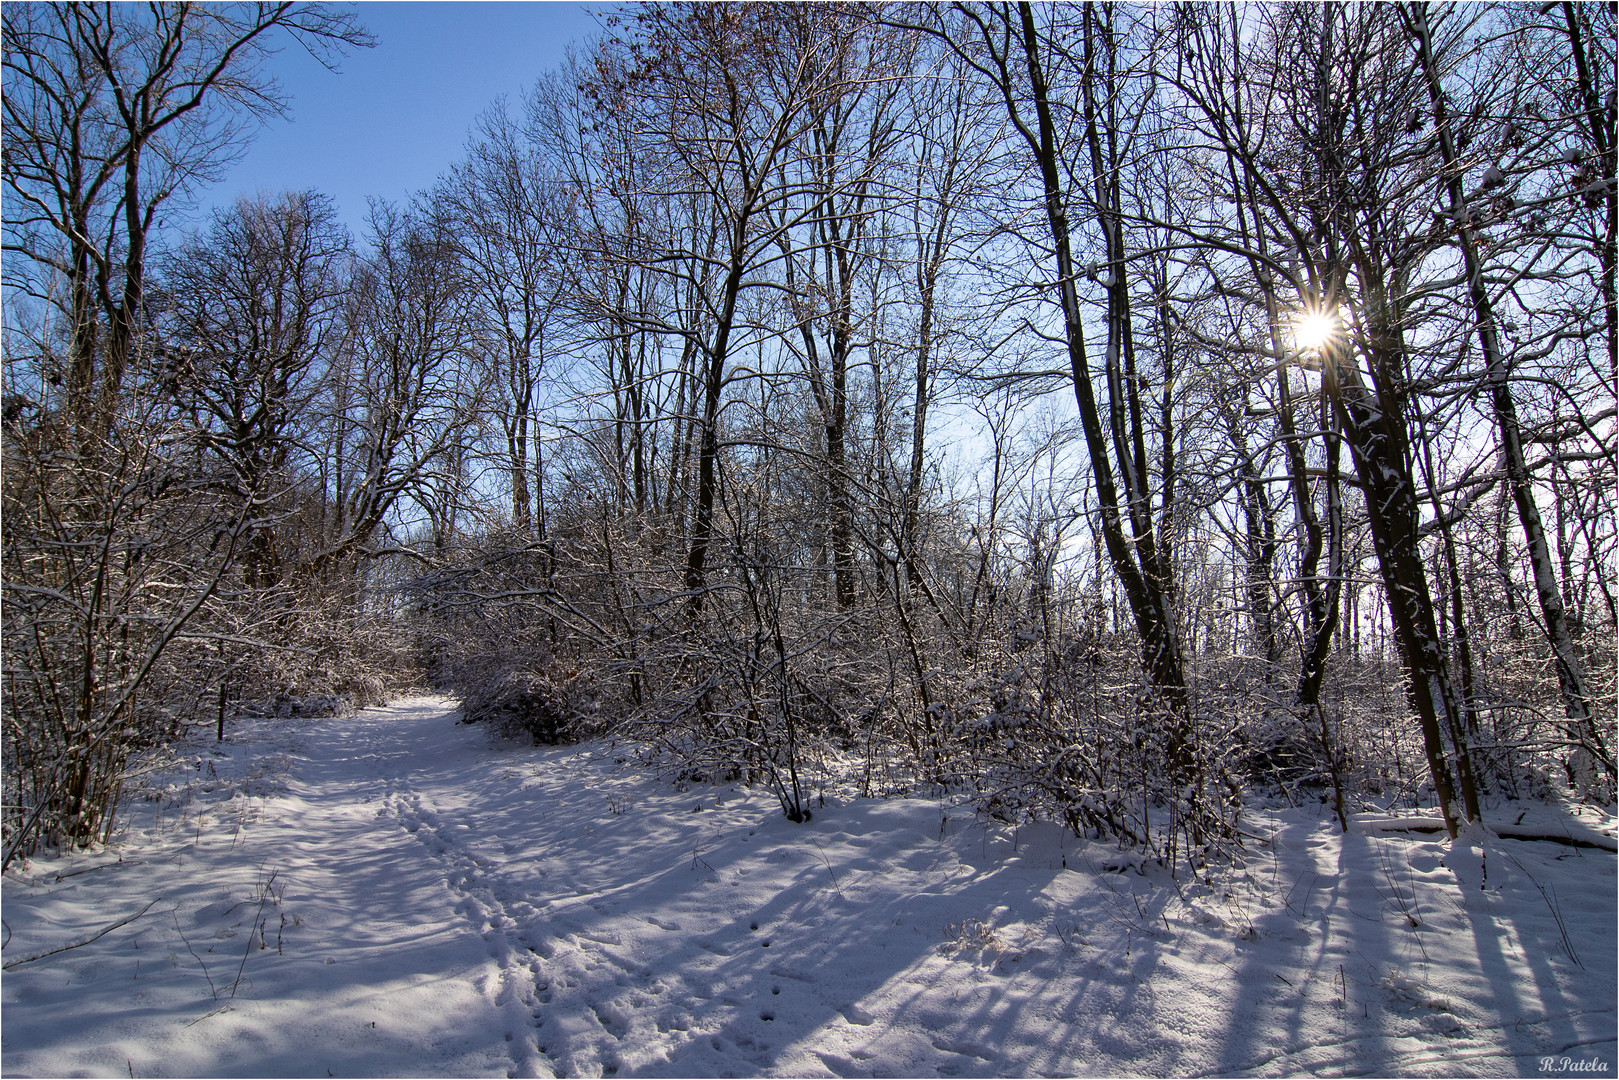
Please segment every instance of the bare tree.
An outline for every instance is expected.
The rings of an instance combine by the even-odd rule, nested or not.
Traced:
[[[1265,92],[1287,94],[1289,134],[1249,124],[1269,103],[1237,76],[1235,24],[1217,18],[1202,24],[1217,36],[1204,42],[1194,64],[1208,93],[1192,87],[1187,92],[1231,163],[1237,197],[1264,215],[1253,217],[1255,234],[1275,237],[1276,248],[1259,247],[1249,236],[1238,249],[1254,261],[1256,282],[1270,304],[1269,321],[1279,327],[1273,281],[1286,280],[1298,297],[1296,318],[1336,319],[1342,308],[1350,323],[1346,336],[1326,336],[1313,358],[1362,487],[1414,712],[1419,719],[1434,784],[1451,831],[1479,816],[1472,757],[1457,691],[1447,666],[1422,555],[1408,410],[1411,400],[1407,319],[1409,302],[1404,286],[1425,250],[1426,232],[1410,226],[1408,193],[1421,167],[1409,133],[1415,87],[1408,68],[1393,64],[1391,52],[1399,38],[1394,21],[1368,11],[1354,18],[1336,9],[1278,11],[1267,27],[1268,58],[1289,50],[1307,58],[1303,66],[1260,61],[1260,70],[1276,70]],[[1274,168],[1283,153],[1293,155],[1288,170]],[[1328,630],[1335,620],[1311,618],[1312,625]]]
[[[177,193],[211,175],[240,149],[248,124],[284,108],[277,86],[260,68],[284,35],[333,66],[345,48],[371,43],[351,15],[318,4],[272,3],[229,5],[162,3],[141,6],[105,4],[26,5],[8,10],[4,21],[5,95],[4,176],[8,191],[5,248],[28,264],[7,277],[61,312],[69,342],[64,378],[69,414],[105,433],[115,410],[142,315],[148,245],[160,209]]]
[[[1131,139],[1122,96],[1127,75],[1119,66],[1121,42],[1114,16],[1086,8],[1079,28],[1039,25],[1032,5],[993,4],[963,9],[961,54],[998,93],[1019,143],[1039,177],[1053,271],[1050,290],[1061,313],[1063,342],[1099,505],[1099,527],[1112,568],[1123,587],[1140,637],[1143,664],[1178,728],[1183,724],[1187,700],[1183,657],[1173,600],[1172,554],[1154,517],[1149,461],[1144,443],[1145,417],[1137,370],[1135,327],[1121,177],[1123,144]],[[1076,255],[1076,211],[1089,214],[1102,255],[1087,273],[1104,294],[1104,373],[1109,405],[1104,412],[1097,399],[1078,283],[1087,272]],[[1078,32],[1078,53],[1060,40],[1069,29]],[[1059,98],[1053,89],[1059,77],[1074,99]],[[1172,475],[1162,475],[1160,492],[1168,497],[1173,487]],[[1177,749],[1178,769],[1191,769]],[[1162,447],[1168,451],[1172,434],[1164,431]],[[1183,732],[1170,736],[1177,746],[1185,741]]]
[[[697,438],[697,477],[685,572],[689,611],[694,615],[701,609],[720,478],[720,417],[732,354],[742,336],[745,294],[758,285],[758,275],[776,256],[775,208],[790,195],[780,171],[813,121],[812,103],[822,99],[842,76],[832,36],[803,32],[794,9],[697,6],[647,9],[637,14],[630,62],[602,93],[601,108],[637,110],[639,143],[632,151],[652,167],[647,174],[680,203],[699,211],[686,234],[692,242],[646,254],[658,268],[688,287],[681,297],[695,305],[676,320],[662,320],[661,329],[679,334],[695,350],[699,402],[692,402]],[[819,24],[837,18],[830,10],[801,16]]]
[[[221,499],[187,423],[144,374],[156,356],[147,293],[148,263],[161,209],[230,159],[253,120],[279,112],[282,99],[259,65],[288,37],[332,64],[346,47],[370,43],[351,16],[310,4],[206,5],[170,3],[133,6],[102,4],[9,7],[4,14],[5,119],[6,427],[6,863],[43,840],[82,845],[111,826],[125,761],[133,748],[152,738],[168,705],[161,688],[171,650],[228,576],[249,516],[242,501]]]
[[[536,398],[556,328],[558,304],[571,276],[562,271],[557,186],[539,149],[523,136],[502,102],[481,115],[465,162],[455,167],[434,194],[454,228],[450,231],[466,268],[485,360],[490,368],[491,408],[503,438],[513,526],[522,533],[535,528],[537,470],[543,445]]]
[[[992,131],[985,128],[984,91],[954,51],[934,41],[930,50],[919,44],[916,70],[904,84],[904,106],[911,130],[897,148],[906,177],[904,196],[891,211],[902,220],[890,227],[901,249],[895,256],[908,269],[896,286],[902,309],[915,311],[909,334],[895,346],[900,355],[911,352],[910,438],[897,547],[911,585],[924,587],[921,518],[928,447],[929,413],[937,397],[941,374],[946,370],[952,270],[958,271],[970,244],[989,227],[974,218],[973,207],[991,203],[989,184]]]
[[[167,701],[159,690],[174,645],[227,577],[248,521],[246,507],[221,501],[185,437],[186,425],[149,400],[116,415],[120,436],[99,445],[86,445],[86,435],[59,420],[8,424],[5,432],[3,581],[5,777],[5,866],[41,844],[82,845],[107,839],[130,752],[163,736]]]
[[[354,561],[379,550],[392,515],[425,474],[458,445],[471,418],[468,405],[477,388],[470,369],[469,287],[446,221],[425,212],[376,203],[371,213],[372,253],[357,267],[346,297],[344,353],[328,379],[322,403],[320,481],[326,507],[319,540],[305,560],[310,572],[352,589]]]
[[[836,600],[842,608],[852,607],[856,600],[854,480],[850,473],[850,377],[857,349],[870,354],[875,327],[855,310],[857,301],[870,293],[880,266],[877,259],[884,238],[879,235],[889,184],[887,171],[904,136],[898,112],[901,81],[883,74],[910,67],[910,37],[850,16],[831,24],[807,9],[798,9],[791,32],[805,38],[832,33],[845,43],[833,61],[842,68],[809,108],[811,121],[789,166],[799,199],[776,206],[784,283],[793,311],[798,340],[783,339],[797,354],[821,421]]]
[[[1575,775],[1582,792],[1594,792],[1598,788],[1597,765],[1607,774],[1602,783],[1610,791],[1617,775],[1613,754],[1594,722],[1592,699],[1572,637],[1526,457],[1523,435],[1479,241],[1463,180],[1465,165],[1459,152],[1455,122],[1440,73],[1438,53],[1447,43],[1453,53],[1459,48],[1455,33],[1447,34],[1449,43],[1436,41],[1436,27],[1425,2],[1399,6],[1400,18],[1412,39],[1416,60],[1432,108],[1442,169],[1440,182],[1445,221],[1453,222],[1490,395],[1503,466],[1525,538],[1536,591],[1561,690],[1574,756]],[[1590,129],[1611,181],[1613,170],[1610,124],[1599,119],[1595,106],[1596,91],[1585,68],[1579,21],[1571,4],[1566,13],[1571,48],[1579,59],[1582,78],[1580,99],[1592,121]],[[1611,278],[1614,192],[1604,189],[1602,202],[1609,207],[1604,278]],[[1492,164],[1482,180],[1479,194],[1505,183],[1505,172]],[[1612,280],[1606,283],[1610,340],[1612,335]]]
[[[288,495],[297,489],[296,474],[310,470],[302,451],[310,413],[343,350],[342,302],[349,284],[350,243],[328,199],[313,193],[295,193],[276,200],[241,201],[231,210],[218,212],[207,236],[181,246],[165,263],[161,289],[173,306],[164,319],[169,328],[157,375],[159,390],[180,406],[196,425],[198,442],[222,463],[227,493],[249,511],[256,522],[242,553],[249,586],[269,587],[282,580],[282,557],[277,548],[276,508],[287,510]]]

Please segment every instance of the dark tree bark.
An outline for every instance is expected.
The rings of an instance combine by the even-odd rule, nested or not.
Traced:
[[[1570,628],[1523,446],[1523,436],[1477,240],[1471,225],[1449,110],[1438,69],[1426,2],[1399,6],[1401,18],[1410,33],[1434,116],[1443,166],[1441,188],[1448,207],[1447,218],[1455,222],[1474,323],[1484,361],[1502,461],[1525,540],[1536,591],[1559,682],[1570,741],[1575,748],[1571,764],[1580,790],[1610,798],[1615,778],[1615,759],[1595,722],[1592,701]],[[1571,39],[1586,83],[1575,12],[1565,4]],[[1604,277],[1611,296],[1612,218],[1611,210]],[[1606,157],[1607,124],[1599,122],[1593,132]],[[1587,85],[1585,97],[1594,102],[1595,96]],[[1599,781],[1596,770],[1599,765],[1606,775]],[[1611,307],[1608,334],[1613,332]],[[1616,197],[1610,189],[1608,202]]]
[[[1005,7],[994,8],[1008,44],[1015,40],[1027,76],[1034,117],[1032,128],[1023,114],[1008,66],[1009,50],[996,54],[999,80],[1010,119],[1033,154],[1044,188],[1044,201],[1057,271],[1057,286],[1072,381],[1099,502],[1101,530],[1112,569],[1123,588],[1140,638],[1145,670],[1178,722],[1183,722],[1186,697],[1182,652],[1170,598],[1171,576],[1155,541],[1145,480],[1145,456],[1139,429],[1139,403],[1127,413],[1124,398],[1135,393],[1136,382],[1121,371],[1121,355],[1133,356],[1121,226],[1102,139],[1104,120],[1087,86],[1084,118],[1098,205],[1115,209],[1099,212],[1097,226],[1104,236],[1110,285],[1107,379],[1112,399],[1107,433],[1094,391],[1076,282],[1077,277],[1059,144],[1032,7],[1023,2],[1015,15]],[[1105,32],[1086,9],[1087,72],[1103,61]],[[1112,462],[1116,453],[1126,484],[1122,502]],[[994,34],[987,24],[979,23],[987,44],[995,50]],[[1135,432],[1126,430],[1127,414],[1138,418]],[[1124,532],[1127,516],[1133,533]]]

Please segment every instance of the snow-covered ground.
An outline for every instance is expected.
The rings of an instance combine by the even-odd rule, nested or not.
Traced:
[[[0,1065],[7,1075],[857,1076],[1298,1074],[1615,1075],[1616,877],[1612,852],[1540,841],[1492,840],[1483,854],[1484,889],[1457,885],[1480,874],[1475,851],[1371,826],[1341,837],[1321,813],[1253,810],[1246,866],[1226,870],[1212,888],[1125,866],[1111,845],[1077,840],[1050,826],[1004,827],[937,800],[827,801],[806,825],[785,821],[771,796],[724,787],[678,785],[619,764],[607,743],[560,749],[495,748],[441,699],[422,698],[340,719],[242,721],[221,746],[199,740],[185,772],[147,777],[149,798],[130,799],[119,839],[104,851],[36,861],[5,879]],[[1612,838],[1613,820],[1540,814],[1556,827]],[[142,913],[83,946],[24,962]]]

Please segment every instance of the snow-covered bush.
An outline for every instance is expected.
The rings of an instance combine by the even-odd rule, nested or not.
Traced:
[[[541,601],[557,572],[575,567],[565,544],[537,545],[531,538],[507,531],[494,531],[476,540],[436,552],[427,572],[418,571],[402,581],[398,592],[408,605],[415,660],[431,685],[459,699],[464,723],[486,723],[502,737],[527,736],[542,744],[564,743],[601,733],[613,711],[604,705],[614,695],[609,663]]]
[[[486,723],[503,738],[527,734],[535,743],[548,745],[575,741],[599,730],[589,681],[577,667],[565,666],[544,652],[534,657],[490,657],[480,662],[469,660],[458,666],[448,679],[449,687],[461,700],[463,722]]]
[[[959,759],[972,765],[966,779],[986,811],[1009,821],[1036,818],[1061,821],[1078,835],[1116,839],[1172,866],[1186,860],[1196,867],[1236,849],[1241,782],[1231,718],[1195,696],[1184,713],[1166,704],[1143,680],[1131,661],[1092,641],[1072,640],[1049,651],[1031,649],[1001,658],[1005,668],[977,683],[978,694],[950,704]]]

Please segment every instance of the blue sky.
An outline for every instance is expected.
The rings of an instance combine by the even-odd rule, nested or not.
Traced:
[[[332,74],[293,44],[274,58],[271,69],[290,99],[289,119],[275,120],[257,132],[246,155],[221,181],[200,192],[197,225],[205,220],[208,207],[232,204],[239,196],[312,188],[335,198],[341,218],[359,238],[370,195],[401,201],[427,186],[462,154],[471,123],[497,97],[504,94],[516,102],[542,72],[560,63],[569,44],[596,35],[601,28],[592,13],[604,7],[567,1],[513,2],[374,2],[354,5],[360,20],[378,41],[375,48],[350,52],[339,74]]]

